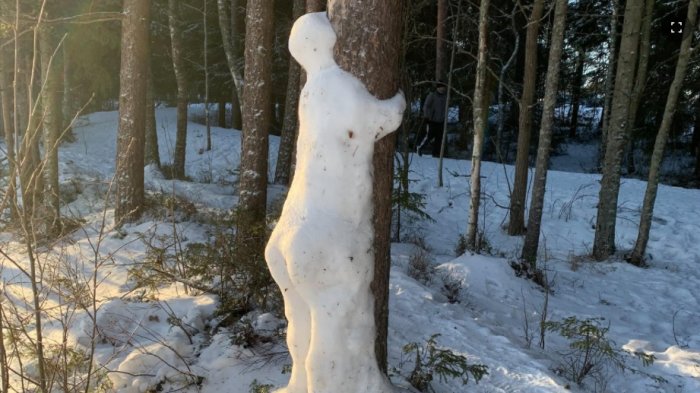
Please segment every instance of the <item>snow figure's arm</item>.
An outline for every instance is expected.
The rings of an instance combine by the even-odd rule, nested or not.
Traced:
[[[370,123],[368,127],[375,132],[374,140],[376,141],[398,129],[402,121],[404,111],[406,107],[406,103],[403,92],[401,90],[392,98],[384,100],[374,99],[372,111],[368,111],[367,119]]]

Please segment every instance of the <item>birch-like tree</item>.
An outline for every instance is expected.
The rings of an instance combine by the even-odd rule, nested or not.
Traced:
[[[673,119],[678,103],[678,99],[686,72],[691,53],[691,46],[693,38],[693,33],[697,24],[697,12],[699,0],[690,0],[684,31],[674,75],[667,98],[660,128],[657,134],[650,162],[649,175],[642,208],[638,236],[633,250],[629,258],[631,263],[638,265],[644,265],[644,256],[649,238],[655,201],[656,199],[661,165],[666,143],[668,139]]]
[[[533,266],[535,265],[539,241],[549,158],[550,154],[555,108],[558,91],[559,73],[566,21],[567,5],[567,0],[556,0],[555,10],[548,63],[542,119],[540,129],[535,173],[532,190],[531,203],[529,211],[527,229],[521,257]]]
[[[473,103],[474,132],[472,152],[471,167],[470,204],[466,241],[467,249],[477,250],[478,222],[478,217],[481,195],[481,184],[480,180],[482,148],[488,112],[487,91],[487,72],[488,50],[487,44],[488,32],[488,13],[490,0],[481,0],[480,5],[479,28],[478,54],[475,89]]]

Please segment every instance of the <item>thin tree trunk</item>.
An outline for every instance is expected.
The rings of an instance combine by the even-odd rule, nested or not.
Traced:
[[[62,130],[61,141],[74,141],[73,128],[73,121],[80,109],[76,104],[77,99],[75,96],[72,63],[68,47],[68,43],[71,36],[67,35],[61,48],[61,52],[63,68],[62,83],[63,81],[63,92],[61,105],[62,117]]]
[[[182,35],[179,7],[177,0],[168,0],[168,16],[173,65],[177,87],[177,122],[176,141],[172,169],[172,174],[174,178],[181,179],[185,178],[186,174],[185,168],[186,156],[187,130],[188,93],[187,78],[185,71],[185,62],[183,50]]]
[[[614,86],[617,67],[617,41],[618,19],[618,6],[619,0],[610,0],[612,11],[610,19],[610,36],[608,42],[608,66],[606,71],[605,86],[605,97],[603,111],[601,119],[601,138],[598,159],[599,163],[598,166],[602,168],[606,150],[611,111]]]
[[[219,27],[221,32],[223,45],[228,67],[234,83],[234,93],[233,104],[240,103],[238,99],[243,96],[243,79],[238,65],[239,59],[235,50],[234,42],[238,38],[232,34],[231,26],[237,12],[237,1],[233,0],[231,2],[230,17],[227,11],[226,0],[217,0],[219,23]]]
[[[700,180],[700,98],[696,102],[697,107],[696,109],[694,130],[693,139],[694,143],[695,161],[696,159],[695,168],[695,173],[696,179]]]
[[[206,150],[209,151],[212,149],[211,142],[211,126],[209,102],[210,98],[209,74],[208,63],[208,26],[207,22],[208,12],[207,6],[208,0],[203,0],[203,29],[204,39],[203,43],[204,69],[205,95],[205,121],[207,142],[206,143]]]
[[[436,58],[435,81],[441,81],[445,76],[445,65],[446,61],[445,50],[445,36],[446,30],[447,8],[447,0],[437,0],[437,13],[436,36]]]
[[[117,225],[136,220],[141,214],[144,202],[144,158],[147,80],[149,48],[150,5],[148,1],[138,0],[124,0],[124,13],[125,17],[122,21],[122,32],[119,111],[119,129],[117,139],[117,149],[115,179],[116,189],[116,199],[115,220]]]
[[[622,158],[629,132],[630,91],[632,91],[635,77],[635,71],[639,50],[639,36],[644,6],[643,0],[628,0],[626,5],[625,16],[620,47],[615,85],[611,109],[608,137],[599,197],[599,201],[593,252],[593,257],[598,260],[603,260],[612,254],[615,250],[615,233],[617,206],[619,193]]]
[[[152,66],[152,60],[149,55],[147,62],[147,74],[146,105],[145,136],[145,164],[156,164],[160,169],[161,165],[159,151],[159,147],[157,131],[157,126],[155,108],[154,85]]]
[[[296,139],[296,131],[298,127],[298,105],[300,89],[300,78],[301,68],[294,58],[290,56],[287,86],[287,91],[285,103],[284,121],[278,153],[274,183],[289,185],[291,177],[290,175],[292,156]],[[305,13],[305,4],[304,0],[294,0],[293,7],[293,19],[295,20]]]
[[[519,126],[513,190],[511,196],[509,218],[508,234],[512,236],[522,234],[525,229],[524,221],[528,176],[530,141],[532,122],[532,109],[536,92],[537,72],[537,42],[540,21],[544,7],[544,0],[534,0],[532,11],[528,23],[525,46],[525,65],[523,77],[523,88],[519,111]]]
[[[546,81],[543,111],[539,137],[538,150],[528,220],[528,228],[525,238],[522,253],[522,258],[534,266],[536,262],[540,233],[548,166],[550,151],[558,87],[560,64],[565,30],[567,7],[567,0],[557,0],[555,10]]]
[[[650,163],[649,176],[642,208],[638,235],[635,246],[630,256],[630,262],[636,265],[643,265],[651,227],[654,205],[656,199],[661,165],[665,146],[669,135],[674,114],[676,110],[678,99],[687,68],[691,53],[692,33],[697,22],[697,16],[698,0],[690,0],[683,38],[673,80],[668,94],[661,126],[657,134]]]
[[[217,120],[218,127],[222,128],[226,128],[226,101],[223,95],[221,95],[218,100],[217,106],[218,110],[218,122]]]
[[[457,18],[454,24],[452,35],[453,40],[452,44],[447,85],[446,98],[444,111],[444,116],[440,149],[440,153],[438,163],[438,187],[443,187],[443,159],[445,154],[447,135],[447,129],[449,118],[449,112],[453,78],[454,63],[456,51],[456,42],[457,32],[459,28],[459,18]],[[457,14],[459,15],[461,11],[461,0],[458,2],[458,10]],[[406,190],[408,190],[408,185],[406,185]]]
[[[13,221],[18,218],[17,205],[16,181],[17,171],[17,167],[15,141],[15,130],[12,118],[13,95],[11,89],[11,83],[9,79],[9,73],[11,69],[9,66],[8,55],[4,49],[0,47],[0,103],[2,107],[3,126],[5,142],[7,151],[6,154],[8,161],[8,187],[6,193],[6,200],[10,210]]]
[[[577,49],[576,66],[572,89],[571,118],[570,124],[569,137],[573,139],[577,136],[581,93],[581,89],[583,81],[583,77],[585,62],[585,53],[582,48]]]
[[[471,176],[469,220],[466,241],[467,239],[467,248],[471,250],[476,250],[480,247],[477,243],[478,229],[478,217],[481,195],[481,187],[480,178],[482,147],[488,111],[488,105],[483,98],[487,95],[486,88],[486,77],[488,54],[487,40],[488,36],[488,12],[490,0],[481,0],[480,4],[479,29],[478,58],[476,73],[476,80],[474,97],[473,101],[474,105],[473,111],[474,123],[474,135],[471,164]]]
[[[343,0],[331,0],[328,7],[331,21],[337,34],[337,42],[335,48],[335,56],[340,67],[355,75],[366,85],[369,92],[381,99],[392,97],[399,88],[399,69],[402,50],[403,16],[406,10],[406,0],[373,0],[362,2]],[[373,188],[374,220],[374,277],[371,287],[375,299],[374,310],[376,329],[375,352],[379,368],[386,374],[387,368],[388,301],[389,291],[390,251],[392,205],[393,167],[396,133],[392,133],[376,143],[373,160],[374,174]],[[357,29],[358,25],[372,28]]]
[[[503,137],[505,125],[506,115],[504,100],[504,87],[507,73],[516,58],[519,51],[520,35],[515,26],[515,13],[518,7],[514,7],[512,16],[513,20],[513,30],[515,38],[514,47],[510,57],[501,68],[498,80],[498,93],[497,97],[498,115],[498,119],[496,136],[494,142],[494,151],[497,162],[502,163],[505,161],[504,156],[502,151]]]
[[[53,37],[54,33],[52,28],[48,26],[43,26],[39,34],[39,42],[41,61],[41,70],[43,85],[41,90],[43,113],[43,130],[44,152],[43,168],[45,180],[45,200],[47,207],[45,214],[42,218],[49,233],[57,234],[61,231],[60,210],[60,198],[58,174],[58,144],[62,126],[60,85],[58,80],[63,77],[61,64],[62,56]]]
[[[644,15],[641,30],[641,35],[639,45],[639,57],[634,85],[630,101],[630,105],[628,119],[629,126],[630,128],[628,132],[630,136],[625,149],[625,156],[627,163],[627,173],[632,175],[635,171],[634,158],[634,151],[635,145],[633,136],[636,122],[637,114],[646,83],[650,48],[651,27],[653,14],[654,0],[646,0]]]

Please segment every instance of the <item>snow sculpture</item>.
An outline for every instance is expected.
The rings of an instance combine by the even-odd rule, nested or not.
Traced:
[[[288,323],[287,340],[293,363],[289,384],[277,393],[386,393],[395,391],[384,375],[378,370],[374,349],[375,327],[370,283],[373,277],[372,176],[372,159],[375,142],[399,127],[406,102],[401,92],[389,100],[380,100],[371,95],[359,80],[339,67],[332,58],[336,36],[325,13],[312,13],[300,17],[294,24],[289,41],[290,52],[307,72],[307,81],[301,93],[299,108],[300,131],[298,139],[296,172],[280,217],[266,248],[266,259],[272,275],[283,293]]]

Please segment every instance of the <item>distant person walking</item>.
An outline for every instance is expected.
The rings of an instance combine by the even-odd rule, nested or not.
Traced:
[[[418,141],[416,151],[419,155],[422,155],[422,149],[426,143],[432,144],[432,157],[439,157],[442,139],[441,139],[444,124],[447,99],[446,95],[447,87],[443,81],[438,81],[435,91],[431,92],[427,97],[423,107],[423,117],[427,125],[427,130],[423,129],[419,130]]]

